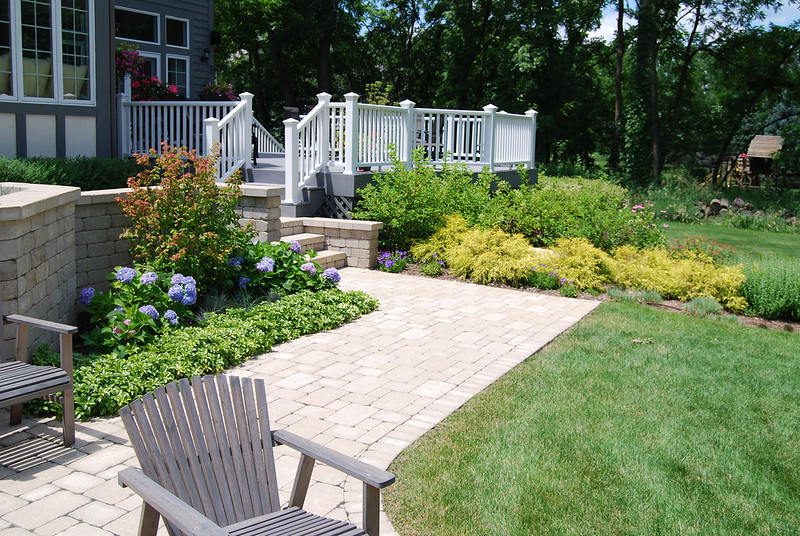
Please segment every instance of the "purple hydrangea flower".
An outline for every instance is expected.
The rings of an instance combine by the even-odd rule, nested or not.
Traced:
[[[289,246],[289,249],[293,252],[298,254],[302,253],[302,246],[296,241],[290,241],[288,242]]]
[[[196,280],[191,276],[185,276],[183,279],[183,283],[185,287],[197,288],[196,287]]]
[[[174,326],[178,324],[178,316],[176,312],[170,309],[169,309],[164,313],[163,318],[166,320],[172,325]]]
[[[274,270],[275,260],[265,255],[256,265],[256,269],[262,272],[271,272]]]
[[[243,276],[239,277],[238,286],[241,288],[245,288],[250,281],[250,278]]]
[[[340,283],[341,277],[337,269],[333,267],[324,270],[321,276],[327,279],[333,283]]]
[[[136,277],[137,273],[135,269],[128,267],[123,267],[117,272],[116,277],[117,280],[123,283],[129,283]]]
[[[241,256],[236,256],[238,257],[233,257],[228,260],[228,265],[232,266],[233,267],[240,267],[245,259]]]
[[[172,276],[171,281],[172,285],[179,285],[184,283],[184,277],[181,273],[177,273]]]
[[[158,275],[154,272],[150,271],[145,273],[140,277],[140,281],[142,284],[149,285],[155,283],[158,279]]]
[[[79,297],[79,301],[85,305],[89,305],[94,297],[95,293],[95,289],[91,287],[86,287],[80,290]]]
[[[311,275],[315,275],[317,271],[316,268],[312,262],[308,262],[301,265],[301,270],[308,272]]]
[[[147,305],[141,306],[138,311],[145,314],[156,320],[159,318],[159,313],[153,305]]]

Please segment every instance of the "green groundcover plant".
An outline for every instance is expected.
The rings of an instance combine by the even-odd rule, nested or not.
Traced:
[[[176,379],[219,372],[266,352],[274,345],[303,335],[331,329],[376,309],[379,302],[364,293],[356,291],[344,292],[337,289],[302,291],[277,301],[258,304],[250,308],[231,309],[220,313],[208,313],[198,325],[168,330],[155,336],[150,343],[134,347],[123,359],[111,353],[76,354],[74,376],[76,415],[77,419],[116,414],[119,408],[147,392]],[[59,413],[60,405],[41,400],[31,402],[27,408],[37,413]],[[41,350],[34,355],[35,364],[58,364],[58,353]]]

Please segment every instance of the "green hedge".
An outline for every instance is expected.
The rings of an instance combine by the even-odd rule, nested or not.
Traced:
[[[206,315],[201,325],[169,331],[152,343],[122,359],[110,355],[76,356],[74,374],[76,419],[86,419],[93,416],[114,415],[120,408],[144,394],[162,385],[181,378],[220,372],[270,350],[273,345],[305,335],[331,329],[376,309],[379,302],[364,293],[356,291],[346,292],[333,289],[324,291],[296,293],[275,302],[259,304],[249,309],[238,309]],[[28,407],[29,411],[57,413],[61,406],[42,401],[34,401]],[[58,364],[58,355],[50,351],[36,353],[33,361],[39,364]]]
[[[72,158],[26,158],[16,159],[0,158],[0,182],[16,182],[70,186],[76,186],[85,191],[127,187],[127,179],[141,171],[141,167],[132,160],[126,159],[79,157]]]

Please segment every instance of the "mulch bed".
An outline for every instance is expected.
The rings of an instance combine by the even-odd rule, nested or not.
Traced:
[[[739,324],[754,327],[792,332],[800,332],[800,322],[784,320],[773,320],[743,315],[736,315]],[[683,303],[675,300],[667,300],[661,303],[650,302],[643,304],[651,307],[676,313],[686,314]],[[515,287],[499,284],[491,284],[487,286],[553,296],[562,296],[558,290],[543,290],[530,287]],[[586,293],[580,293],[576,298],[604,302],[613,300],[605,293],[597,296]],[[421,277],[431,277],[421,274],[417,264],[408,264],[405,270],[400,274]],[[450,274],[445,270],[443,274],[434,278],[455,281],[470,284],[476,284]]]

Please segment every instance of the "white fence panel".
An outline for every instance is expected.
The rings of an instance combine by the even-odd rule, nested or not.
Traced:
[[[344,166],[345,162],[346,127],[345,120],[346,122],[345,103],[331,103],[329,109],[330,132],[329,137],[331,150],[330,157],[332,164],[338,166]]]
[[[183,146],[190,150],[194,149],[201,153],[204,147],[203,136],[203,120],[209,117],[221,118],[228,114],[238,103],[234,102],[144,102],[137,101],[133,102],[124,102],[123,106],[128,108],[130,120],[130,142],[129,147],[131,153],[146,153],[152,148],[161,153],[161,143],[165,140],[169,145],[178,147]]]
[[[391,163],[391,147],[394,147],[398,154],[403,154],[405,143],[405,109],[397,107],[363,104],[358,104],[358,121],[359,145],[358,156],[359,164],[373,166],[387,165]]]
[[[496,165],[513,165],[521,163],[527,164],[532,158],[531,152],[532,146],[532,122],[530,117],[501,113],[495,115],[495,128],[494,159]]]
[[[448,161],[475,164],[487,161],[481,151],[483,139],[485,112],[460,110],[425,109],[421,108],[416,110],[417,114],[416,125],[416,147],[425,147],[425,154],[433,163],[438,164]]]

